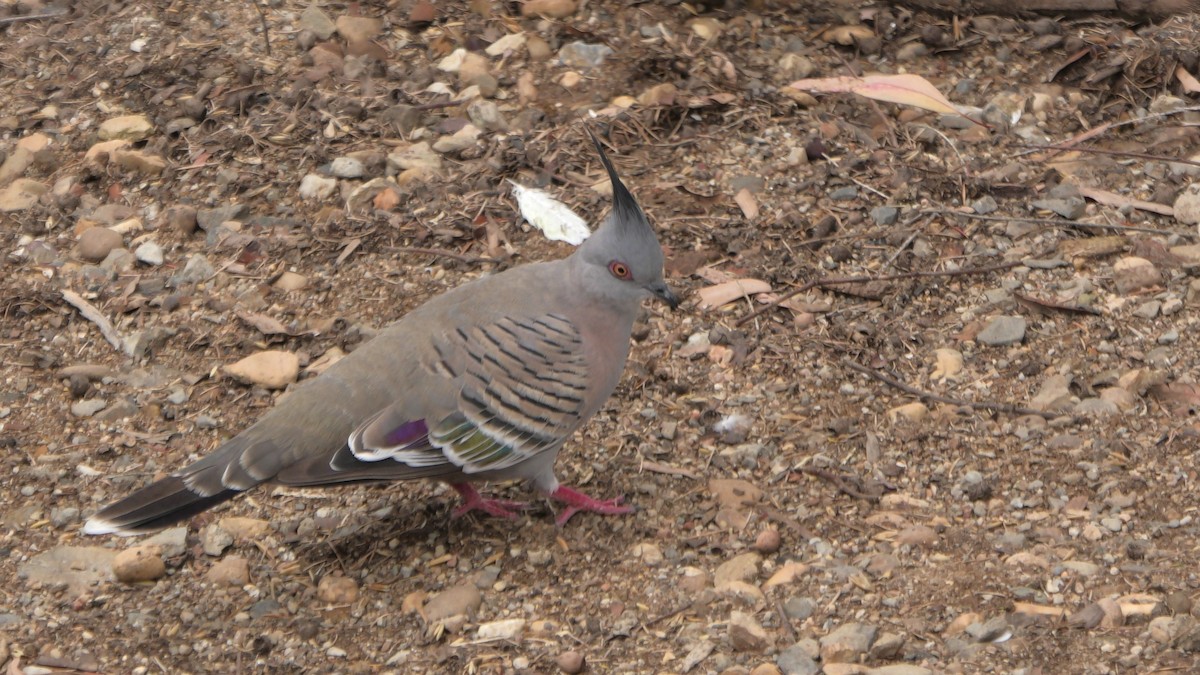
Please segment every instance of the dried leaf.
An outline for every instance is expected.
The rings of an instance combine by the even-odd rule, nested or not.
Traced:
[[[237,317],[265,335],[286,335],[290,334],[289,330],[279,321],[271,317],[262,314],[250,312],[238,312]]]
[[[126,339],[105,316],[100,310],[77,293],[70,290],[63,290],[62,295],[64,301],[76,308],[84,318],[95,324],[109,343],[118,350],[122,350]]]
[[[1176,382],[1168,384],[1159,384],[1149,387],[1147,392],[1150,396],[1171,407],[1174,412],[1179,415],[1188,415],[1200,409],[1200,385],[1182,382]]]
[[[304,370],[304,372],[313,376],[319,375],[346,356],[345,352],[335,345],[329,349],[321,356],[309,364]]]
[[[649,461],[643,461],[641,465],[642,470],[668,475],[674,475],[686,477],[695,480],[699,480],[700,476],[691,470],[657,462]]]
[[[759,214],[759,210],[756,199],[750,191],[746,188],[742,188],[735,196],[735,201],[741,209],[744,215],[747,220],[754,220]]]
[[[1185,92],[1194,94],[1200,92],[1200,80],[1198,80],[1192,75],[1180,64],[1176,69],[1175,74]]]
[[[869,27],[859,24],[845,25],[834,26],[822,32],[819,37],[823,40],[829,43],[845,46],[853,46],[859,40],[868,39],[874,37],[874,31]]]
[[[1047,167],[1060,173],[1067,178],[1072,178],[1093,168],[1093,162],[1086,154],[1078,151],[1067,151],[1060,154],[1056,154],[1056,159],[1045,163]]]
[[[336,259],[335,264],[339,266],[361,245],[361,238],[352,238],[346,242],[343,249]]]
[[[281,322],[273,318],[263,314],[245,311],[241,311],[236,314],[238,318],[262,333],[266,336],[277,335],[299,336],[304,335],[313,334],[313,331],[297,331],[289,329]]]
[[[1103,205],[1120,208],[1126,206],[1174,218],[1174,210],[1172,206],[1131,198],[1108,191],[1086,186],[1078,186],[1080,195]]]
[[[754,505],[762,499],[764,495],[762,490],[748,481],[737,479],[709,479],[708,489],[716,498],[719,504],[723,507],[739,509]]]
[[[1041,605],[1025,602],[1014,602],[1014,607],[1013,612],[1038,616],[1062,617],[1067,615],[1067,609],[1063,607]]]
[[[961,371],[963,367],[963,354],[957,350],[949,348],[940,348],[935,351],[936,359],[936,366],[930,377],[935,380],[955,379]]]
[[[803,79],[793,82],[789,86],[794,89],[824,93],[853,93],[875,100],[908,105],[935,112],[955,115],[962,114],[927,80],[917,75],[910,74],[888,75],[879,74],[860,77],[840,76],[841,77]]]
[[[397,192],[389,189],[385,189],[376,194],[373,200],[373,205],[376,211],[389,211],[395,207],[399,202],[400,198]]]
[[[707,107],[714,105],[728,105],[737,100],[736,95],[729,93],[718,93],[714,94],[689,97],[684,104],[691,109]]]
[[[718,307],[743,297],[771,291],[770,284],[764,281],[748,278],[744,278],[730,281],[701,289],[699,293],[700,298],[699,309],[709,309]]]
[[[1034,310],[1044,314],[1049,313],[1043,310],[1056,310],[1070,313],[1096,315],[1101,315],[1101,311],[1093,307],[1089,307],[1073,304],[1061,303],[1049,300],[1040,299],[1030,295],[1019,293],[1014,293],[1014,296],[1019,303]]]
[[[769,588],[776,586],[790,584],[803,575],[811,568],[808,565],[790,560],[785,563],[765,582],[764,587]]]
[[[410,593],[403,599],[401,606],[401,613],[405,615],[412,614],[416,614],[420,615],[422,619],[426,619],[424,611],[424,605],[428,595],[426,592],[418,590]]]
[[[1127,618],[1134,616],[1151,616],[1161,603],[1160,599],[1153,595],[1142,593],[1132,593],[1117,598],[1117,603],[1123,616]]]
[[[522,216],[525,220],[542,231],[548,239],[565,242],[576,246],[580,244],[591,234],[585,221],[577,215],[567,206],[543,191],[522,186],[510,180],[512,191],[517,200]]]
[[[1074,258],[1078,257],[1089,258],[1105,256],[1124,251],[1129,244],[1128,238],[1120,235],[1093,237],[1060,241],[1057,250],[1059,254],[1067,258]]]

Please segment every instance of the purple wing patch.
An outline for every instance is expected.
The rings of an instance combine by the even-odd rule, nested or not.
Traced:
[[[382,446],[393,448],[397,448],[410,445],[415,442],[420,441],[426,437],[428,433],[428,428],[424,420],[409,421],[384,434]]]

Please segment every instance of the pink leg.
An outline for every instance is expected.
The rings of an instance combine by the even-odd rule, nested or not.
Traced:
[[[561,527],[575,514],[582,511],[591,512],[607,515],[616,515],[632,513],[635,509],[630,506],[622,506],[623,497],[618,497],[607,500],[598,500],[571,488],[564,486],[560,486],[550,494],[551,498],[564,504],[566,508],[556,517],[555,522],[557,526]]]
[[[463,499],[463,503],[452,511],[451,518],[456,519],[474,511],[482,511],[493,516],[509,519],[514,519],[519,515],[515,512],[529,508],[528,504],[516,501],[493,499],[486,499],[469,483],[450,484],[460,495]]]

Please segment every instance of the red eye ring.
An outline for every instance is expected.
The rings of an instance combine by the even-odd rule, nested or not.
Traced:
[[[613,261],[609,263],[609,271],[616,278],[624,280],[632,280],[632,272],[628,266],[624,263],[619,261]]]

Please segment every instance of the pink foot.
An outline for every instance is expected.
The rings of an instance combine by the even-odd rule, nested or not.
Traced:
[[[451,518],[456,519],[474,511],[482,511],[492,516],[508,519],[514,519],[518,517],[518,511],[530,508],[528,504],[517,501],[484,498],[470,483],[451,484],[463,499],[463,503],[452,511]]]
[[[571,488],[564,486],[560,486],[549,496],[553,499],[566,505],[565,509],[556,517],[555,522],[557,526],[562,527],[575,514],[582,511],[591,512],[607,515],[618,515],[632,513],[635,509],[631,506],[622,506],[623,496],[607,500],[598,500]]]

